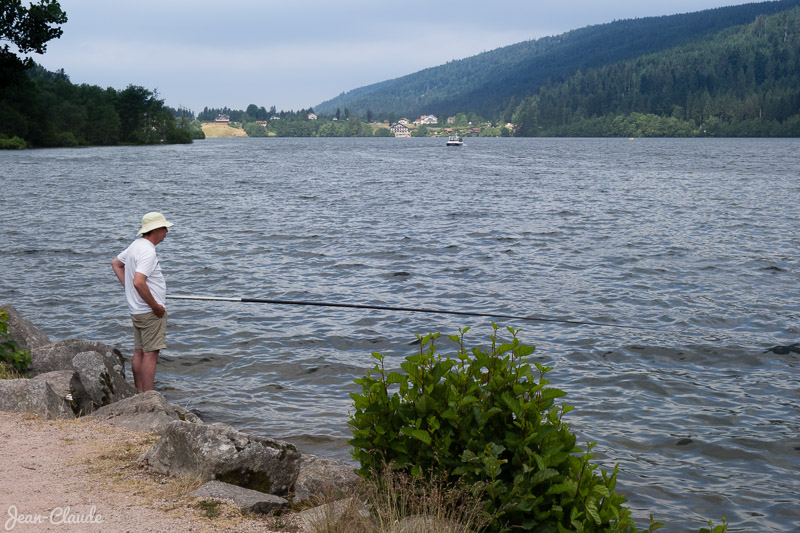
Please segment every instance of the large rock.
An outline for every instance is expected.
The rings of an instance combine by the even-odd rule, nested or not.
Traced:
[[[45,380],[22,379],[0,380],[0,410],[14,412],[33,413],[42,415],[49,419],[54,418],[75,418],[74,414],[70,407],[57,395]]]
[[[90,415],[93,417],[130,430],[163,434],[172,422],[180,420],[187,420],[194,423],[202,422],[196,415],[171,404],[157,391],[147,391],[102,407]]]
[[[269,514],[289,506],[289,502],[287,500],[278,496],[261,492],[214,480],[206,483],[198,489],[189,494],[191,496],[201,498],[208,498],[222,500],[231,500],[244,512],[250,512],[262,514]]]
[[[92,403],[94,409],[136,395],[139,391],[132,385],[125,381],[124,377],[118,372],[118,366],[112,366],[113,356],[104,356],[95,351],[85,351],[75,355],[72,360],[72,366],[77,373]]]
[[[353,490],[357,484],[359,479],[355,473],[353,466],[338,460],[306,454],[302,454],[300,468],[294,489],[293,503],[300,503],[310,501],[343,497],[352,494]]]
[[[0,309],[5,310],[8,314],[8,332],[13,340],[16,342],[20,349],[29,351],[37,347],[51,343],[48,336],[29,321],[21,316],[13,306],[8,304],[0,305]]]
[[[92,351],[100,353],[111,367],[124,378],[125,374],[123,358],[119,350],[103,343],[78,339],[67,339],[44,345],[38,346],[30,350],[32,362],[29,368],[30,374],[35,375],[56,370],[74,370],[72,363],[73,358],[79,353]]]
[[[50,372],[33,377],[32,381],[45,381],[60,398],[68,405],[75,415],[80,416],[92,410],[92,402],[83,385],[79,377],[78,373],[72,370],[64,370]]]
[[[157,471],[174,476],[195,477],[203,481],[217,480],[266,493],[285,496],[297,478],[299,470],[300,455],[295,446],[289,443],[252,435],[238,431],[224,424],[195,424],[183,421],[176,421],[169,426],[161,439],[139,459]]]

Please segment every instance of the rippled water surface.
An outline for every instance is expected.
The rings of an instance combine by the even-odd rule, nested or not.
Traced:
[[[799,342],[798,237],[798,140],[469,139],[463,148],[446,148],[440,139],[211,139],[188,146],[69,149],[1,152],[0,300],[11,303],[54,338],[82,337],[116,345],[129,357],[132,342],[123,293],[108,263],[133,240],[142,213],[159,209],[176,224],[158,250],[170,293],[351,303],[491,312],[643,327],[638,329],[508,321],[499,324],[523,328],[522,340],[537,346],[536,358],[553,367],[552,384],[568,391],[567,403],[577,406],[567,419],[583,441],[597,441],[598,460],[608,469],[620,462],[619,486],[642,524],[650,512],[668,524],[667,531],[697,530],[708,518],[727,517],[733,531],[794,531],[800,529],[800,354],[787,347]],[[385,352],[394,366],[414,351],[414,335],[469,326],[475,343],[483,343],[491,330],[489,319],[395,312],[169,300],[168,350],[163,351],[155,386],[170,400],[199,412],[206,419],[294,442],[304,451],[347,458],[347,417],[354,380],[373,364],[370,352]]]

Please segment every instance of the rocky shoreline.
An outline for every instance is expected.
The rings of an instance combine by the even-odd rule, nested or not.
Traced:
[[[169,402],[157,391],[139,392],[125,379],[125,362],[119,350],[100,342],[74,339],[51,342],[48,336],[9,305],[0,305],[9,314],[9,333],[19,346],[31,353],[30,378],[0,380],[0,411],[35,414],[46,419],[69,419],[82,418],[104,422],[128,430],[153,434],[160,438],[137,459],[144,467],[164,475],[197,479],[205,483],[190,495],[204,498],[232,500],[245,512],[277,514],[349,493],[358,481],[352,466],[337,460],[300,453],[292,443],[253,435],[220,423],[205,423],[194,413]],[[313,515],[314,508],[305,512]]]

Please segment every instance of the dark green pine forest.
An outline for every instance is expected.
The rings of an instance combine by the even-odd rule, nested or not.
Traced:
[[[800,0],[784,0],[713,9],[689,14],[620,21],[576,30],[561,35],[513,45],[392,80],[350,91],[314,107],[318,113],[328,114],[347,107],[351,113],[416,117],[425,113],[442,117],[471,112],[500,124],[513,123],[515,136],[699,136],[800,136]]]
[[[800,7],[768,17],[761,16],[748,25],[727,30],[711,39],[603,67],[577,72],[562,82],[545,84],[536,94],[524,99],[510,118],[518,125],[517,134],[523,136],[689,136],[698,135],[721,136],[800,136]]]

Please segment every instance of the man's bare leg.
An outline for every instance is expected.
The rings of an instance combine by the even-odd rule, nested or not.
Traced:
[[[136,389],[141,391],[140,380],[141,363],[143,356],[143,350],[139,349],[135,349],[133,353],[133,357],[131,365],[131,369],[133,374],[135,387]]]
[[[134,380],[135,386],[139,391],[143,391],[153,390],[154,384],[154,378],[160,350],[145,353],[143,350],[135,349],[132,363],[132,371],[134,375]]]

